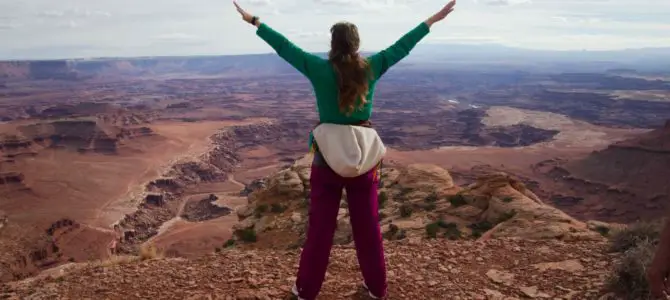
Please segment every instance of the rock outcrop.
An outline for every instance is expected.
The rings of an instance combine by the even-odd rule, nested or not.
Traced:
[[[99,123],[95,120],[91,119],[74,120],[61,120],[50,122],[43,122],[20,127],[19,129],[23,135],[30,138],[37,143],[47,147],[68,149],[83,152],[90,151],[104,153],[115,153],[121,136],[121,129]]]
[[[184,219],[191,222],[199,222],[203,221],[217,218],[222,216],[227,215],[231,212],[231,208],[219,206],[214,203],[218,198],[212,194],[198,201],[193,201],[186,204],[182,213],[181,216]]]
[[[381,171],[383,184],[379,196],[379,219],[387,239],[447,237],[451,239],[466,239],[512,237],[530,239],[599,240],[604,238],[595,228],[573,218],[554,207],[546,204],[516,179],[504,173],[493,173],[482,176],[474,183],[464,189],[455,185],[448,171],[434,165],[414,164],[407,166],[388,166]],[[237,210],[240,222],[236,227],[237,231],[253,230],[261,238],[256,247],[295,247],[304,239],[309,203],[309,155],[291,166],[263,180],[264,184],[249,194],[249,204]],[[351,232],[346,201],[341,201],[335,244],[346,244],[351,242]],[[264,244],[262,240],[273,240],[284,233],[294,234],[294,242]]]
[[[437,166],[428,164],[412,164],[403,169],[398,175],[397,184],[406,189],[411,189],[417,191],[421,191],[448,190],[454,188],[454,182],[449,172]]]
[[[534,239],[554,238],[559,239],[601,239],[600,234],[589,229],[585,223],[576,220],[558,209],[543,203],[538,197],[525,187],[523,183],[504,173],[499,173],[482,177],[463,192],[470,203],[482,210],[480,219],[495,225],[485,237],[516,237]]]
[[[8,135],[0,134],[0,164],[4,161],[8,162],[12,162],[16,159],[22,157],[29,157],[37,155],[38,148],[32,140],[16,134],[12,134]]]

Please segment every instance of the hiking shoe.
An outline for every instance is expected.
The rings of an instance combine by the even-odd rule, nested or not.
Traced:
[[[363,284],[364,289],[368,292],[369,297],[371,297],[373,299],[383,299],[381,298],[376,296],[371,293],[365,282]]]
[[[299,292],[296,284],[294,284],[294,286],[292,288],[292,294],[299,300],[305,300],[305,299],[300,297],[299,294]]]

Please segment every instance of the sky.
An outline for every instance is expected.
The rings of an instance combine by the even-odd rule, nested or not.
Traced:
[[[243,22],[229,0],[0,0],[0,59],[33,59],[184,55],[214,55],[260,53],[268,53],[273,50],[255,35],[255,27]],[[558,50],[600,50],[651,47],[670,47],[670,0],[458,0],[455,11],[443,21],[434,25],[422,43],[441,44],[464,43],[492,43],[515,47]],[[240,5],[307,51],[327,51],[329,43],[329,27],[337,21],[349,21],[358,25],[362,40],[362,50],[371,51],[383,49],[441,8],[448,1],[432,0],[238,0]]]

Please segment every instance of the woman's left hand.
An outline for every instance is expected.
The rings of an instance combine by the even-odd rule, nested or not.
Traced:
[[[236,1],[233,1],[234,4],[237,10],[240,14],[241,15],[243,20],[249,23],[251,23],[253,17],[254,16],[248,13],[239,6]]]

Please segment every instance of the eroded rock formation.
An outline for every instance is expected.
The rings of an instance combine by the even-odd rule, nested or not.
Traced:
[[[556,208],[546,204],[534,194],[520,181],[504,173],[493,173],[482,176],[474,183],[464,188],[456,186],[448,171],[433,165],[415,164],[407,166],[390,166],[382,170],[383,186],[380,191],[380,220],[387,239],[419,238],[434,237],[437,233],[453,239],[513,237],[530,239],[599,240],[603,237],[585,223],[573,218]],[[297,233],[296,243],[300,243],[305,233],[308,207],[309,183],[309,158],[305,157],[291,166],[265,179],[265,183],[249,194],[249,205],[236,211],[241,221],[236,227],[237,231],[253,230],[262,238],[265,234],[270,240],[284,232]],[[346,202],[342,200],[335,242],[341,244],[352,242]],[[284,243],[287,248],[296,244]],[[270,247],[278,247],[274,242]]]

